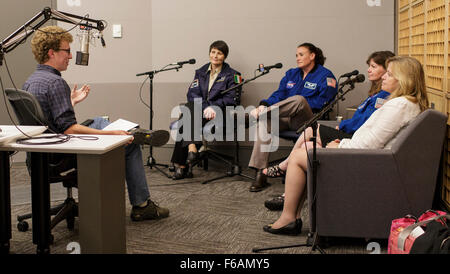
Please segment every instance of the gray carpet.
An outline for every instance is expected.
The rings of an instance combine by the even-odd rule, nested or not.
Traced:
[[[250,181],[236,177],[223,179],[206,185],[199,183],[203,180],[221,175],[219,170],[206,172],[201,169],[194,169],[195,178],[176,181],[168,179],[155,170],[146,169],[152,199],[161,206],[170,208],[170,217],[159,221],[132,222],[129,217],[131,208],[126,196],[127,253],[132,254],[252,254],[252,248],[299,244],[306,241],[309,225],[305,207],[303,214],[304,225],[302,234],[298,236],[272,235],[263,231],[262,227],[277,219],[281,212],[271,212],[264,207],[265,200],[283,192],[284,186],[279,179],[271,180],[271,187],[259,193],[249,193]],[[32,243],[31,229],[26,232],[18,232],[16,228],[16,216],[31,211],[29,178],[25,166],[15,165],[11,172],[12,221],[13,233],[11,243],[11,253],[21,254],[34,253],[36,248]],[[51,247],[51,253],[60,254],[71,253],[66,249],[69,243],[78,241],[78,222],[76,222],[74,231],[67,231],[64,221],[53,229],[54,243]],[[367,246],[368,242],[362,239],[335,239],[334,243],[325,249],[328,254],[368,254]],[[311,252],[310,246],[269,251],[263,253],[290,254],[307,254]],[[52,185],[52,204],[65,200],[65,190],[59,185]],[[385,253],[385,244],[380,242],[382,248],[381,252]],[[245,171],[252,175],[253,171]]]

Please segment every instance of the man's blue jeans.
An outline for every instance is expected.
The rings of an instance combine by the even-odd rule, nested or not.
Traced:
[[[143,203],[149,199],[150,195],[145,174],[142,157],[142,152],[139,145],[134,144],[130,144],[125,147],[126,179],[130,203],[135,206]],[[111,123],[109,121],[101,117],[96,117],[94,121],[89,127],[96,129],[102,129]]]

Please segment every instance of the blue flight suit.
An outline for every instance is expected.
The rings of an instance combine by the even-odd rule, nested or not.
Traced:
[[[385,101],[390,95],[390,93],[382,90],[379,92],[369,97],[361,104],[359,106],[357,110],[351,119],[343,120],[339,125],[339,129],[349,134],[352,134],[361,127],[372,114],[375,111],[383,105]]]
[[[335,77],[331,71],[320,65],[316,65],[308,74],[304,80],[303,77],[303,70],[299,68],[294,68],[287,71],[280,83],[278,90],[273,93],[269,98],[260,102],[260,105],[271,106],[292,96],[299,95],[303,96],[307,101],[313,112],[317,112],[334,99],[338,91]]]
[[[189,88],[187,95],[188,102],[193,102],[195,98],[202,98],[202,108],[203,110],[210,106],[214,105],[224,109],[227,106],[232,106],[236,104],[235,101],[236,92],[233,90],[222,95],[221,92],[235,85],[234,78],[235,75],[240,75],[240,73],[231,68],[227,63],[223,63],[221,71],[217,77],[210,91],[208,93],[210,74],[208,70],[210,63],[209,63],[196,70],[194,79]]]

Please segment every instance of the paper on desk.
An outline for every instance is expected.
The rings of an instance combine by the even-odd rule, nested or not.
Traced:
[[[110,124],[102,130],[122,130],[127,131],[136,127],[140,125],[137,124],[123,119],[119,119]]]

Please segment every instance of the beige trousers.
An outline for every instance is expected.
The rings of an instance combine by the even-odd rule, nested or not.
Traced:
[[[254,145],[249,164],[249,167],[260,169],[267,167],[270,153],[267,149],[270,145],[272,141],[271,134],[265,135],[260,133],[263,132],[271,133],[278,136],[278,132],[271,132],[272,127],[270,124],[271,118],[270,112],[274,107],[278,107],[279,115],[279,131],[293,130],[297,130],[307,121],[313,117],[312,111],[308,103],[304,97],[299,95],[296,95],[288,98],[268,108],[268,117],[267,121],[258,121]]]

